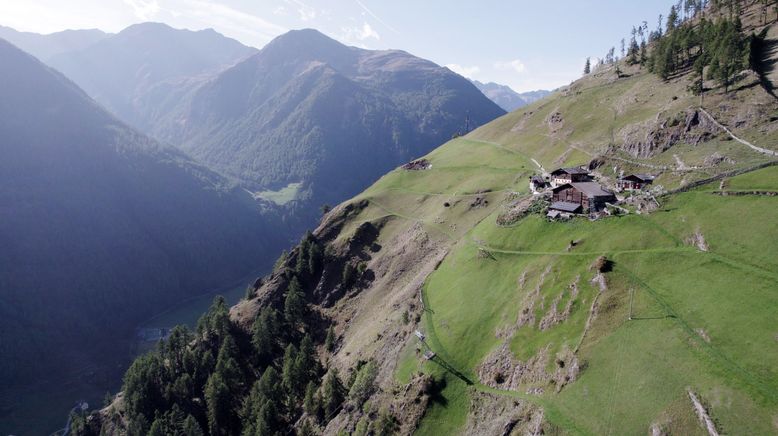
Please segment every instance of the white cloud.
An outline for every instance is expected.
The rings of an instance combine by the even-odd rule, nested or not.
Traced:
[[[140,19],[146,21],[153,19],[157,14],[160,10],[160,6],[156,0],[123,0],[125,4],[131,7],[135,16]]]
[[[507,61],[499,61],[494,63],[494,68],[498,70],[513,70],[517,73],[523,73],[526,71],[526,67],[523,62],[518,59]]]
[[[310,21],[316,18],[317,12],[315,8],[299,0],[285,0],[287,4],[291,5],[295,8],[299,15],[300,20],[305,21]]]
[[[273,10],[273,14],[279,16],[284,16],[288,15],[288,11],[287,10],[284,6],[280,5]]]
[[[343,41],[361,48],[370,48],[365,45],[365,41],[372,39],[377,40],[381,39],[380,34],[371,27],[368,23],[364,22],[361,26],[357,25],[349,27],[341,27],[341,33],[337,38]]]
[[[477,66],[464,66],[457,64],[447,64],[444,66],[452,71],[467,78],[472,79],[480,72],[480,68]]]
[[[401,33],[378,16],[370,9],[366,6],[359,0],[355,0],[356,2],[363,10],[365,12],[371,16],[377,21],[396,34],[400,34]]]

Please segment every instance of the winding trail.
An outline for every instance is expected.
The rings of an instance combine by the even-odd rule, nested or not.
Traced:
[[[757,146],[745,140],[738,137],[733,133],[725,126],[716,120],[711,114],[707,112],[704,108],[700,107],[700,111],[706,115],[715,125],[723,130],[733,139],[743,144],[760,153],[765,154],[772,156],[778,157],[778,152]]]

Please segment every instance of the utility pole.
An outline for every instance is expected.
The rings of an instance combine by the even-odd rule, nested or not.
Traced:
[[[633,319],[632,316],[633,300],[634,296],[634,288],[631,288],[630,291],[630,298],[629,311],[628,320],[632,320]]]

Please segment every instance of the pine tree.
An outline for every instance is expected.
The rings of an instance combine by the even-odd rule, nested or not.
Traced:
[[[296,361],[298,352],[296,347],[291,343],[286,346],[284,357],[283,357],[281,378],[282,380],[282,386],[287,393],[287,394],[291,394],[298,380]]]
[[[311,416],[316,417],[319,415],[319,408],[320,406],[317,401],[317,387],[314,381],[310,381],[306,388],[303,404],[303,408],[306,413]]]
[[[336,368],[332,368],[328,373],[324,380],[323,391],[323,407],[325,415],[325,420],[328,421],[334,417],[339,409],[344,399],[344,388],[340,379]]]
[[[296,326],[298,322],[302,320],[305,310],[305,306],[304,295],[299,280],[295,277],[293,277],[290,282],[287,290],[284,308],[284,316],[287,323],[293,326]]]
[[[227,435],[231,433],[231,395],[229,389],[219,373],[215,373],[209,378],[204,390],[207,409],[207,414],[209,429],[211,435]]]
[[[591,70],[591,66],[590,57],[587,57],[586,60],[583,72],[585,74],[583,75],[587,75],[590,74]]]
[[[334,326],[330,326],[328,329],[327,334],[325,340],[324,347],[326,351],[331,352],[334,350],[336,338],[334,328]]]
[[[273,307],[265,307],[260,312],[259,316],[256,318],[252,328],[252,343],[260,364],[264,365],[268,364],[275,351],[277,338],[280,332],[279,326],[278,313]]]
[[[204,436],[202,429],[196,419],[190,414],[189,414],[184,421],[182,425],[182,434],[185,436]]]
[[[674,4],[671,8],[667,18],[666,31],[669,35],[677,26],[678,22],[678,10]]]

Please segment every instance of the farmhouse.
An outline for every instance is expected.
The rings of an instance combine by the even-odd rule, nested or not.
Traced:
[[[588,171],[578,167],[572,167],[570,168],[560,168],[551,172],[551,184],[555,187],[574,182],[587,182],[592,180],[592,179]]]
[[[616,196],[611,192],[604,189],[597,183],[593,182],[576,182],[564,184],[556,187],[552,190],[552,203],[561,202],[574,203],[580,205],[584,212],[594,212],[602,210],[605,206],[605,203],[616,203]]]
[[[618,188],[621,190],[625,190],[629,191],[634,190],[639,190],[643,189],[647,185],[652,184],[655,176],[646,174],[632,174],[620,178],[618,181]]]
[[[577,203],[562,201],[558,201],[551,204],[548,210],[547,217],[552,219],[561,218],[568,218],[575,214],[579,214],[583,212],[583,208],[581,204]]]
[[[534,175],[529,178],[529,184],[531,192],[536,192],[541,191],[551,186],[544,178],[540,176]]]

